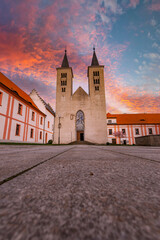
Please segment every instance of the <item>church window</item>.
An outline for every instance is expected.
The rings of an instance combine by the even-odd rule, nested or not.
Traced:
[[[22,115],[22,104],[19,103],[18,108],[18,114]]]
[[[99,76],[99,71],[94,71],[93,74],[93,76]]]
[[[109,129],[109,135],[112,135],[112,129]]]
[[[30,138],[33,138],[34,129],[32,127],[30,133]]]
[[[149,130],[149,134],[152,134],[152,128],[147,129]]]
[[[67,81],[61,81],[61,86],[66,86],[67,85]]]
[[[61,78],[67,78],[67,73],[61,73]]]
[[[19,136],[20,136],[20,125],[18,123],[16,126],[16,134],[14,135]]]
[[[64,88],[62,88],[62,92],[65,92],[66,89]]]
[[[138,135],[139,135],[139,129],[136,128],[135,130],[135,134]]]
[[[99,86],[95,86],[95,91],[99,91]]]
[[[76,115],[76,130],[79,131],[83,131],[84,129],[84,113],[80,110],[79,110]]]
[[[3,93],[1,91],[0,93],[0,105],[2,105],[2,97]]]

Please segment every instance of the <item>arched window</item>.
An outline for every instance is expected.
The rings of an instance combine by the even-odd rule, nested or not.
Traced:
[[[80,110],[79,110],[76,115],[76,130],[79,131],[83,131],[84,129],[84,113]]]

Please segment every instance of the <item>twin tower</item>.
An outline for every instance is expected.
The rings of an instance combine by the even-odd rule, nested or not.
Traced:
[[[104,75],[104,66],[99,64],[94,47],[93,51],[93,55],[91,64],[88,68],[88,85],[89,91],[88,95],[80,86],[73,94],[72,92],[73,80],[73,73],[72,69],[69,65],[66,49],[61,67],[57,69],[57,76],[56,99],[56,114],[54,128],[54,144],[67,144],[76,141],[86,141],[101,144],[105,144],[107,140],[107,133],[106,110],[105,94]]]

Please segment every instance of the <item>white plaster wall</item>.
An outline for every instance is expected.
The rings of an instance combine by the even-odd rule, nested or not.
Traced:
[[[2,99],[2,105],[0,105],[0,113],[5,114],[6,114],[8,101],[9,95],[9,94],[5,92],[1,87],[0,90],[3,94]]]
[[[24,126],[24,123],[18,122],[20,121],[12,120],[11,127],[10,140],[19,141],[23,141]],[[16,126],[18,123],[21,127],[20,128],[20,135],[18,136],[15,135],[16,131]]]
[[[13,116],[11,116],[15,119],[17,119],[23,122],[25,121],[25,117],[26,105],[22,102],[15,98],[14,99],[14,103],[13,112]],[[22,106],[22,115],[20,114],[18,114],[18,109],[20,103]]]
[[[5,117],[0,115],[0,139],[3,139],[3,133],[5,124],[5,120],[6,118]]]

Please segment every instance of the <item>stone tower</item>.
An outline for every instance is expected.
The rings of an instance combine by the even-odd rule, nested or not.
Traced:
[[[80,86],[75,93],[72,93],[72,88],[73,72],[71,67],[69,67],[69,64],[66,51],[60,68],[57,68],[57,79],[56,102],[56,113],[54,129],[54,143],[59,143],[63,144],[68,143],[75,141],[85,141],[102,144],[105,144],[107,140],[106,108],[105,99],[104,74],[104,66],[100,65],[99,64],[95,51],[93,48],[93,55],[91,64],[88,68],[88,80],[89,94],[87,94]]]

